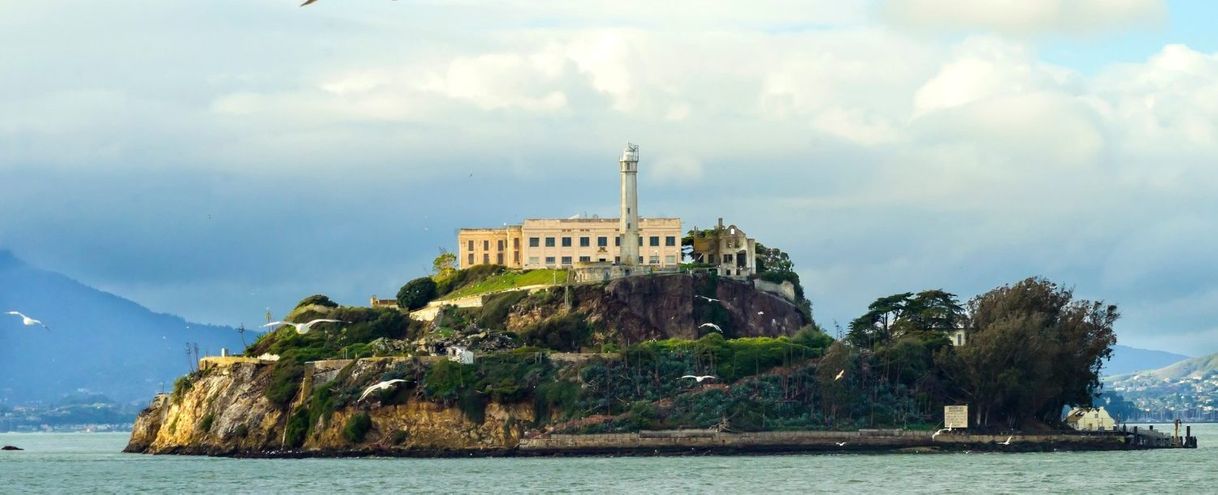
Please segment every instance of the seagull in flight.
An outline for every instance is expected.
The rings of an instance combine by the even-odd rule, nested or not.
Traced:
[[[839,371],[834,378],[834,381],[837,381],[844,377],[844,369],[843,369]]]
[[[842,447],[846,445],[848,443],[844,441],[842,442],[835,442],[835,443],[838,447]]]
[[[684,379],[688,378],[690,379],[694,379],[697,383],[701,383],[705,380],[710,379],[716,379],[716,377],[712,375],[704,375],[700,376],[690,375],[685,375],[680,378]]]
[[[22,319],[22,323],[26,326],[41,326],[45,329],[49,330],[49,328],[39,320],[34,319],[21,313],[17,311],[10,311],[6,314],[17,316]]]
[[[325,322],[347,323],[345,321],[333,319],[316,319],[305,323],[300,323],[281,321],[274,321],[261,326],[264,327],[269,327],[283,325],[292,325],[298,334],[305,334],[309,332],[314,324]]]
[[[1008,436],[1008,437],[1005,441],[1000,443],[1000,445],[1002,445],[1006,446],[1011,444],[1011,440],[1013,439],[1013,436]]]
[[[721,301],[718,299],[700,295],[695,295],[694,297],[703,299],[709,302],[716,302]]]
[[[704,323],[700,325],[699,324],[699,328],[704,328],[709,327],[721,333],[722,333],[722,329],[717,325],[713,323]]]
[[[764,315],[765,314],[764,311],[760,311],[756,314],[760,315]]]
[[[938,430],[932,434],[932,440],[938,436],[939,435],[945,432],[951,431],[950,428],[943,428]]]
[[[393,388],[397,384],[406,382],[406,380],[400,379],[391,379],[393,380],[383,381],[368,387],[363,392],[357,402],[363,401],[367,396],[376,391],[383,390],[387,390]]]

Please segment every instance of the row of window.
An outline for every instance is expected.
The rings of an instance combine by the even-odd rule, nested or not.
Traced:
[[[502,240],[497,240],[497,251],[504,251],[506,247],[506,241],[501,239]],[[467,240],[467,251],[473,252],[475,248],[475,240]],[[489,240],[482,240],[482,251],[490,251],[490,244]],[[513,241],[513,249],[520,250],[520,239],[516,237]]]
[[[504,265],[504,253],[501,252],[496,254],[496,264],[500,265]],[[470,251],[467,256],[468,265],[475,265],[475,254]],[[483,253],[482,258],[482,264],[490,264],[490,253]],[[515,252],[513,256],[513,262],[518,265],[520,261],[520,256],[519,252]]]
[[[560,266],[571,266],[573,257],[569,256],[564,256],[560,258],[550,256],[545,258],[545,266],[559,266],[556,260],[561,260]],[[541,257],[529,257],[529,266],[537,266],[541,265]],[[666,265],[674,265],[677,261],[675,255],[664,256]],[[652,255],[647,259],[647,263],[654,265],[660,264],[660,257]],[[579,262],[592,262],[591,257],[587,256],[579,256]],[[614,258],[614,263],[621,263],[621,258],[619,256]],[[639,255],[638,262],[644,264],[644,257]],[[607,262],[606,258],[599,258],[597,262]]]
[[[575,238],[569,237],[544,237],[545,247],[556,247],[556,242],[561,242],[561,247],[572,247]],[[661,236],[649,236],[647,245],[655,247],[660,246]],[[666,236],[664,239],[664,246],[672,247],[677,245],[676,236]],[[541,247],[542,238],[538,237],[529,237],[529,247]],[[579,237],[578,242],[580,247],[591,247],[591,237]],[[597,239],[597,247],[608,247],[608,237],[600,235]],[[614,246],[620,246],[621,242],[621,236],[614,238]],[[644,246],[644,238],[640,235],[639,240],[639,246]],[[472,243],[470,248],[472,251]]]

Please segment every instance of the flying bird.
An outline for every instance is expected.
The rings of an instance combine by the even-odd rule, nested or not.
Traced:
[[[834,381],[837,381],[841,379],[844,375],[844,369],[841,369],[834,378]]]
[[[695,295],[696,298],[700,298],[705,300],[709,302],[716,302],[721,301],[718,299],[700,295]]]
[[[381,390],[387,390],[394,387],[396,384],[406,382],[406,380],[400,379],[391,379],[393,380],[383,381],[368,387],[363,392],[357,402],[363,401],[367,396],[373,392]]]
[[[756,314],[760,315],[764,315],[765,314],[764,311],[760,311]]]
[[[309,332],[314,324],[325,322],[347,323],[341,320],[331,319],[316,319],[305,323],[300,323],[281,321],[274,321],[261,326],[264,327],[269,327],[281,325],[292,325],[298,334],[305,334]]]
[[[700,325],[699,324],[699,328],[704,328],[709,327],[721,333],[722,333],[722,329],[717,325],[713,323],[704,323]]]
[[[932,434],[932,440],[939,435],[945,432],[950,431],[952,431],[948,428],[944,428],[938,430]]]
[[[704,375],[700,376],[690,375],[685,375],[680,378],[684,379],[688,378],[690,379],[694,379],[697,383],[701,383],[705,380],[710,379],[715,379],[716,377],[712,375]]]
[[[834,443],[839,447],[842,447],[846,445],[848,443],[843,441],[844,442],[838,442]]]
[[[41,326],[45,329],[50,329],[39,320],[34,319],[21,313],[17,311],[10,311],[6,314],[17,316],[22,319],[22,323],[26,326]]]
[[[1011,443],[1012,438],[1013,440],[1013,436],[1008,436],[1008,438],[1003,442],[999,444],[1004,446],[1012,444]]]

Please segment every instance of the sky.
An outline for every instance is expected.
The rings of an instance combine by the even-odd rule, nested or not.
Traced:
[[[617,156],[627,140],[641,145],[640,210],[644,216],[680,216],[686,228],[711,226],[718,217],[791,254],[822,327],[844,326],[878,296],[940,287],[966,298],[1029,276],[1041,276],[1121,307],[1120,343],[1197,355],[1218,352],[1218,66],[1218,4],[1206,1],[1102,0],[843,0],[719,2],[321,0],[303,9],[291,0],[134,1],[81,2],[0,0],[0,246],[35,265],[195,321],[231,325],[259,323],[267,307],[280,316],[307,294],[324,293],[345,304],[365,304],[372,294],[390,298],[406,280],[426,274],[439,248],[455,249],[455,229],[585,213],[616,216]]]

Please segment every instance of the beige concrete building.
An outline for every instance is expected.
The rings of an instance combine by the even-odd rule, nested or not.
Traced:
[[[620,218],[579,217],[564,219],[526,219],[522,224],[493,228],[462,228],[458,234],[458,260],[461,270],[478,265],[496,264],[516,269],[572,268],[580,264],[603,264],[646,267],[645,271],[624,269],[623,275],[649,272],[665,268],[677,268],[681,261],[681,220],[677,218],[640,218],[638,209],[637,180],[639,147],[628,143],[619,158],[620,188]]]
[[[1079,431],[1114,431],[1116,428],[1116,422],[1107,411],[1102,407],[1097,408],[1074,408],[1066,416],[1065,421],[1068,425]]]
[[[599,263],[626,264],[621,256],[623,238],[619,230],[621,223],[619,219],[593,218],[572,218],[568,219],[527,219],[522,224],[497,228],[461,229],[458,235],[460,267],[464,269],[478,264],[499,264],[516,269],[569,268],[581,263]],[[639,220],[638,235],[635,240],[636,264],[651,267],[676,268],[681,260],[681,220],[677,218],[643,218]]]

